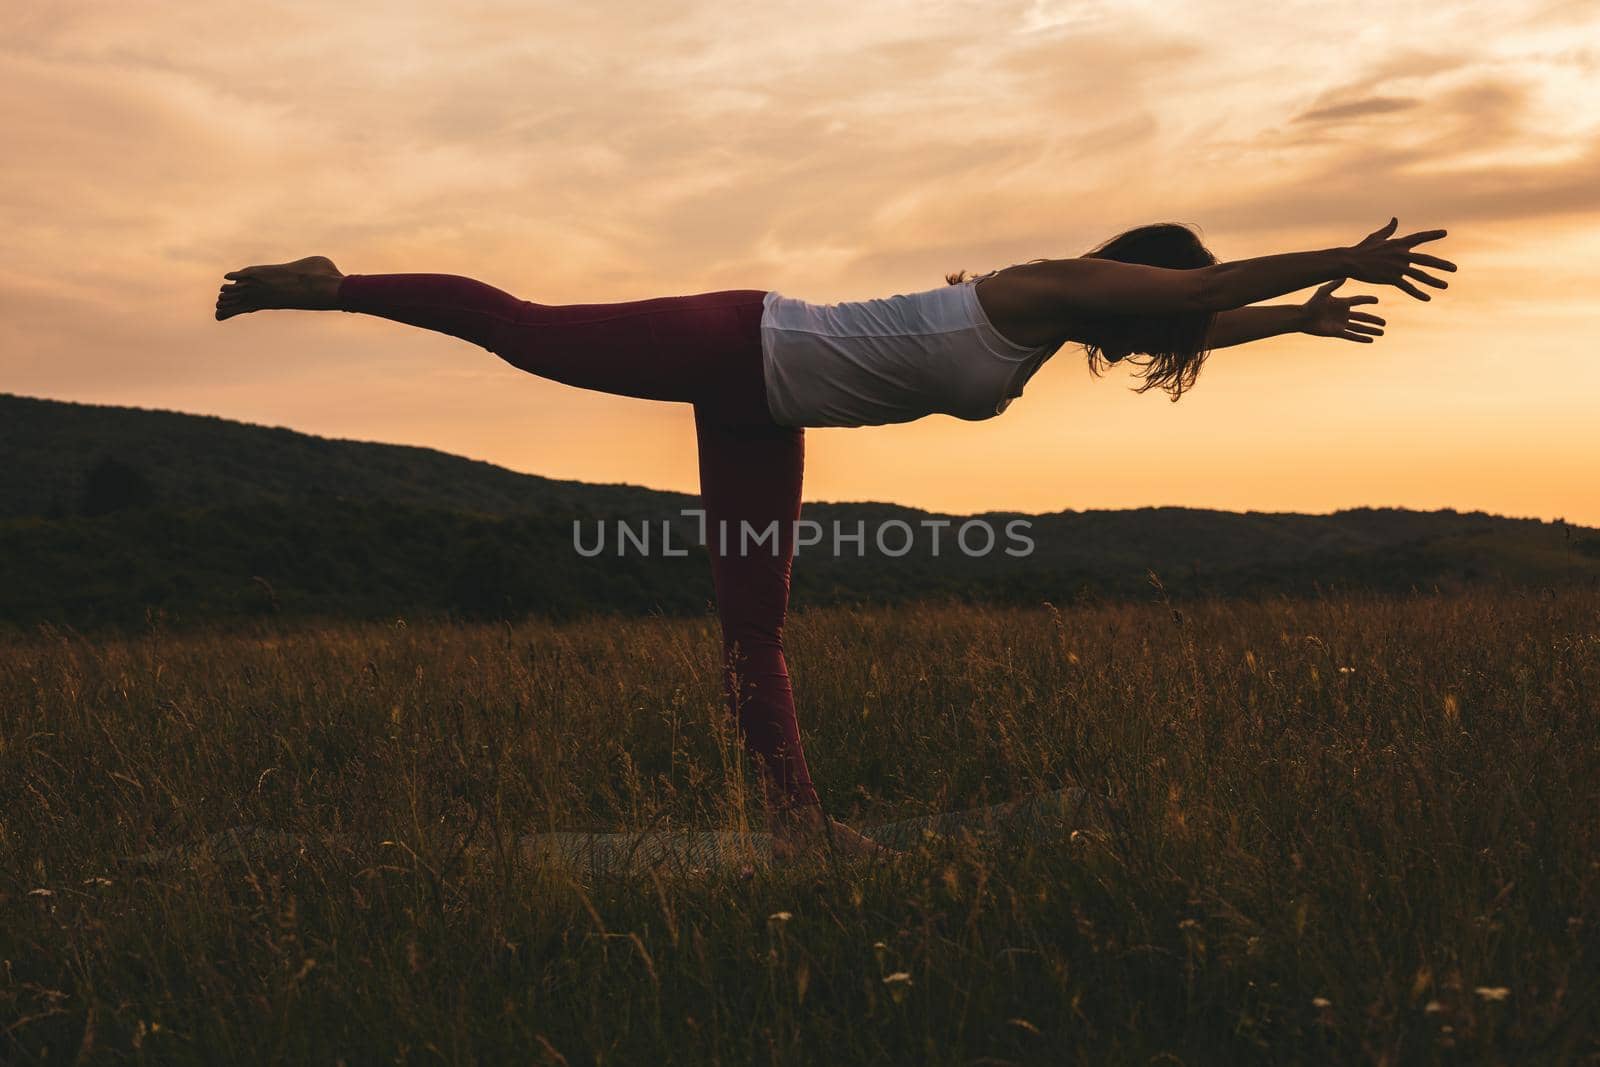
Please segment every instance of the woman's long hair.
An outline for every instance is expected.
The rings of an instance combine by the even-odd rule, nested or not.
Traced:
[[[1107,355],[1107,351],[1137,354],[1145,358],[1127,357],[1141,368],[1139,393],[1162,387],[1174,402],[1194,383],[1208,351],[1205,342],[1214,322],[1215,311],[1160,315],[1128,315],[1080,316],[1090,373],[1097,375],[1120,359]],[[1177,223],[1156,223],[1130,229],[1104,242],[1086,256],[1174,269],[1191,269],[1213,265],[1218,261],[1189,226]],[[946,275],[947,283],[959,284],[967,280],[965,270]]]

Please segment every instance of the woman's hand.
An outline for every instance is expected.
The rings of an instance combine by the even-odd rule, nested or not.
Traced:
[[[1376,336],[1383,336],[1385,320],[1377,315],[1351,310],[1352,306],[1378,302],[1378,297],[1370,295],[1338,297],[1331,294],[1344,283],[1345,279],[1339,279],[1321,286],[1302,307],[1304,319],[1303,332],[1317,336],[1335,337],[1363,343],[1371,343]]]
[[[1402,238],[1389,238],[1397,226],[1397,218],[1391,218],[1390,223],[1369,235],[1358,244],[1346,250],[1349,277],[1365,282],[1392,285],[1421,300],[1432,299],[1406,279],[1413,278],[1436,288],[1447,288],[1446,282],[1419,269],[1418,264],[1453,272],[1457,269],[1454,263],[1433,256],[1412,251],[1413,245],[1446,237],[1446,230],[1421,231]]]

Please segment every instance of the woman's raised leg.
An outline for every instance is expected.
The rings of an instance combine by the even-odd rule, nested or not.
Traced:
[[[761,381],[759,326],[764,290],[730,290],[611,303],[550,305],[523,300],[483,282],[463,276],[427,273],[344,275],[325,257],[309,257],[292,263],[250,267],[230,273],[218,297],[217,318],[268,309],[342,310],[372,315],[454,336],[489,350],[522,370],[574,386],[627,396],[707,405],[731,421],[769,421]]]
[[[689,402],[707,401],[726,391],[728,372],[748,356],[749,337],[759,338],[759,327],[748,327],[753,313],[758,324],[764,290],[736,290],[608,303],[551,305],[522,300],[473,278],[435,274],[346,275],[337,293],[340,309],[379,316],[459,337],[487,349],[524,371],[581,388],[655,400]]]

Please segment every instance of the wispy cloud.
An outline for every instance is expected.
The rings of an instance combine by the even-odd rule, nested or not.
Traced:
[[[1298,115],[1291,121],[1300,122],[1326,122],[1360,118],[1368,116],[1387,114],[1416,107],[1420,101],[1408,98],[1382,97],[1370,97],[1345,103],[1314,108]]]

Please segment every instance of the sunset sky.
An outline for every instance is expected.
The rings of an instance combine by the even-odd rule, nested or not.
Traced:
[[[886,500],[946,511],[1079,509],[1160,505],[1319,512],[1354,506],[1453,507],[1600,525],[1600,10],[1594,1],[1261,3],[1205,0],[747,3],[267,2],[250,4],[25,2],[0,9],[0,392],[213,414],[329,436],[424,445],[547,476],[695,490],[694,436],[688,407],[591,394],[535,378],[462,341],[363,316],[277,311],[214,322],[215,290],[228,269],[324,253],[349,273],[465,273],[540,303],[596,302],[755,287],[823,303],[932,289],[950,271],[1079,254],[1113,233],[1150,220],[1192,222],[1222,260],[1353,243],[1397,215],[1401,231],[1449,229],[1429,250],[1461,266],[1430,303],[1376,288],[1389,334],[1372,345],[1300,336],[1218,350],[1182,402],[1131,393],[1125,369],[1092,379],[1076,346],[1061,350],[1001,419],[969,424],[942,415],[895,427],[808,430],[806,500]]]

